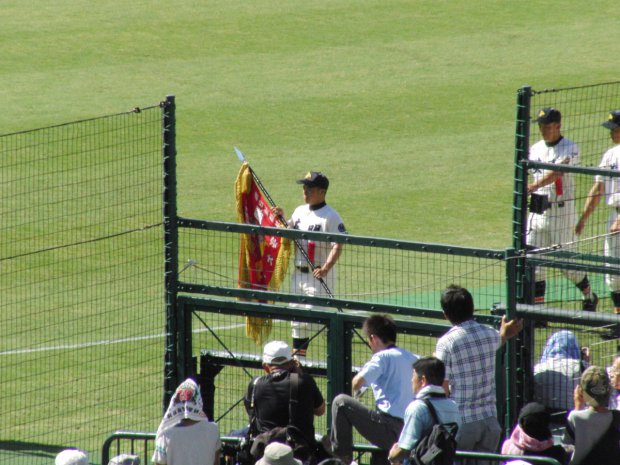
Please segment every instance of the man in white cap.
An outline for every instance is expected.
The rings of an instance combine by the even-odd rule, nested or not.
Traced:
[[[256,465],[302,465],[301,461],[294,458],[292,448],[288,445],[277,442],[273,442],[266,447],[262,458],[256,462]]]
[[[67,449],[62,451],[56,456],[55,461],[55,465],[89,465],[88,455],[84,452],[78,449]]]
[[[325,414],[325,401],[312,376],[306,373],[301,373],[297,362],[293,357],[290,347],[284,341],[271,341],[264,346],[262,364],[266,374],[254,379],[249,383],[244,401],[250,420],[252,435],[266,432],[276,427],[283,427],[289,425],[294,425],[302,432],[305,439],[309,445],[315,446],[313,417]],[[296,398],[291,403],[291,395],[296,391]],[[296,389],[292,389],[291,382],[296,383]]]

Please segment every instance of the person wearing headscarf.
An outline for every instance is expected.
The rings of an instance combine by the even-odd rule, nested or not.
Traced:
[[[539,363],[534,366],[534,400],[544,405],[552,411],[561,412],[567,412],[572,408],[573,400],[573,392],[578,383],[586,363],[582,362],[582,354],[575,335],[571,331],[561,330],[551,335],[546,343]]]
[[[199,387],[193,379],[188,379],[179,385],[157,430],[155,450],[152,460],[155,465],[218,465],[221,445],[218,425],[209,421],[203,411],[203,403]]]
[[[518,418],[518,421],[509,438],[505,440],[502,446],[501,453],[507,455],[533,455],[554,458],[561,464],[565,465],[568,461],[568,457],[566,452],[563,447],[559,445],[555,446],[550,427],[551,417],[544,405],[536,402],[532,402],[527,404],[522,408]],[[512,465],[514,462],[508,462]]]

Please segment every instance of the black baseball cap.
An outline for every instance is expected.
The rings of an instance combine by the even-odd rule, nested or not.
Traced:
[[[537,114],[536,122],[540,124],[559,123],[561,122],[561,112],[557,109],[550,107],[545,107],[540,110]]]
[[[607,121],[601,124],[603,126],[611,130],[615,129],[619,127],[620,127],[620,110],[616,110],[609,112]]]
[[[305,176],[303,179],[297,180],[297,184],[302,184],[308,187],[317,187],[322,188],[327,190],[329,186],[329,180],[324,174],[320,172],[310,171]]]

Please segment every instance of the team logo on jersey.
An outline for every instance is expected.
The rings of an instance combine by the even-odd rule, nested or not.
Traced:
[[[346,229],[344,224],[342,223],[341,222],[338,226],[338,231],[341,233],[346,233]]]

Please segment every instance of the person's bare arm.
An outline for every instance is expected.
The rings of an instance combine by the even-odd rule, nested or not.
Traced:
[[[352,393],[354,394],[358,391],[366,384],[364,378],[359,375],[355,375],[352,381]]]
[[[583,212],[580,217],[575,227],[575,234],[579,235],[583,230],[588,219],[600,202],[601,197],[604,193],[604,183],[601,181],[596,181],[592,187],[589,192],[585,202]]]
[[[528,184],[527,191],[528,193],[532,193],[543,187],[553,183],[558,179],[560,179],[563,175],[563,173],[558,171],[551,171],[538,180],[532,183]]]
[[[335,243],[332,247],[328,256],[325,263],[315,269],[313,273],[316,278],[324,278],[337,262],[342,252],[343,248],[343,244]]]
[[[409,451],[400,447],[398,443],[394,443],[389,452],[388,459],[390,463],[402,463],[403,459],[408,455]]]
[[[523,321],[520,319],[514,319],[506,322],[506,316],[504,315],[501,322],[500,331],[501,345],[505,345],[506,341],[510,339],[520,332],[523,328]]]
[[[314,411],[313,411],[315,416],[323,416],[326,410],[326,405],[324,401],[320,406],[314,409]]]

